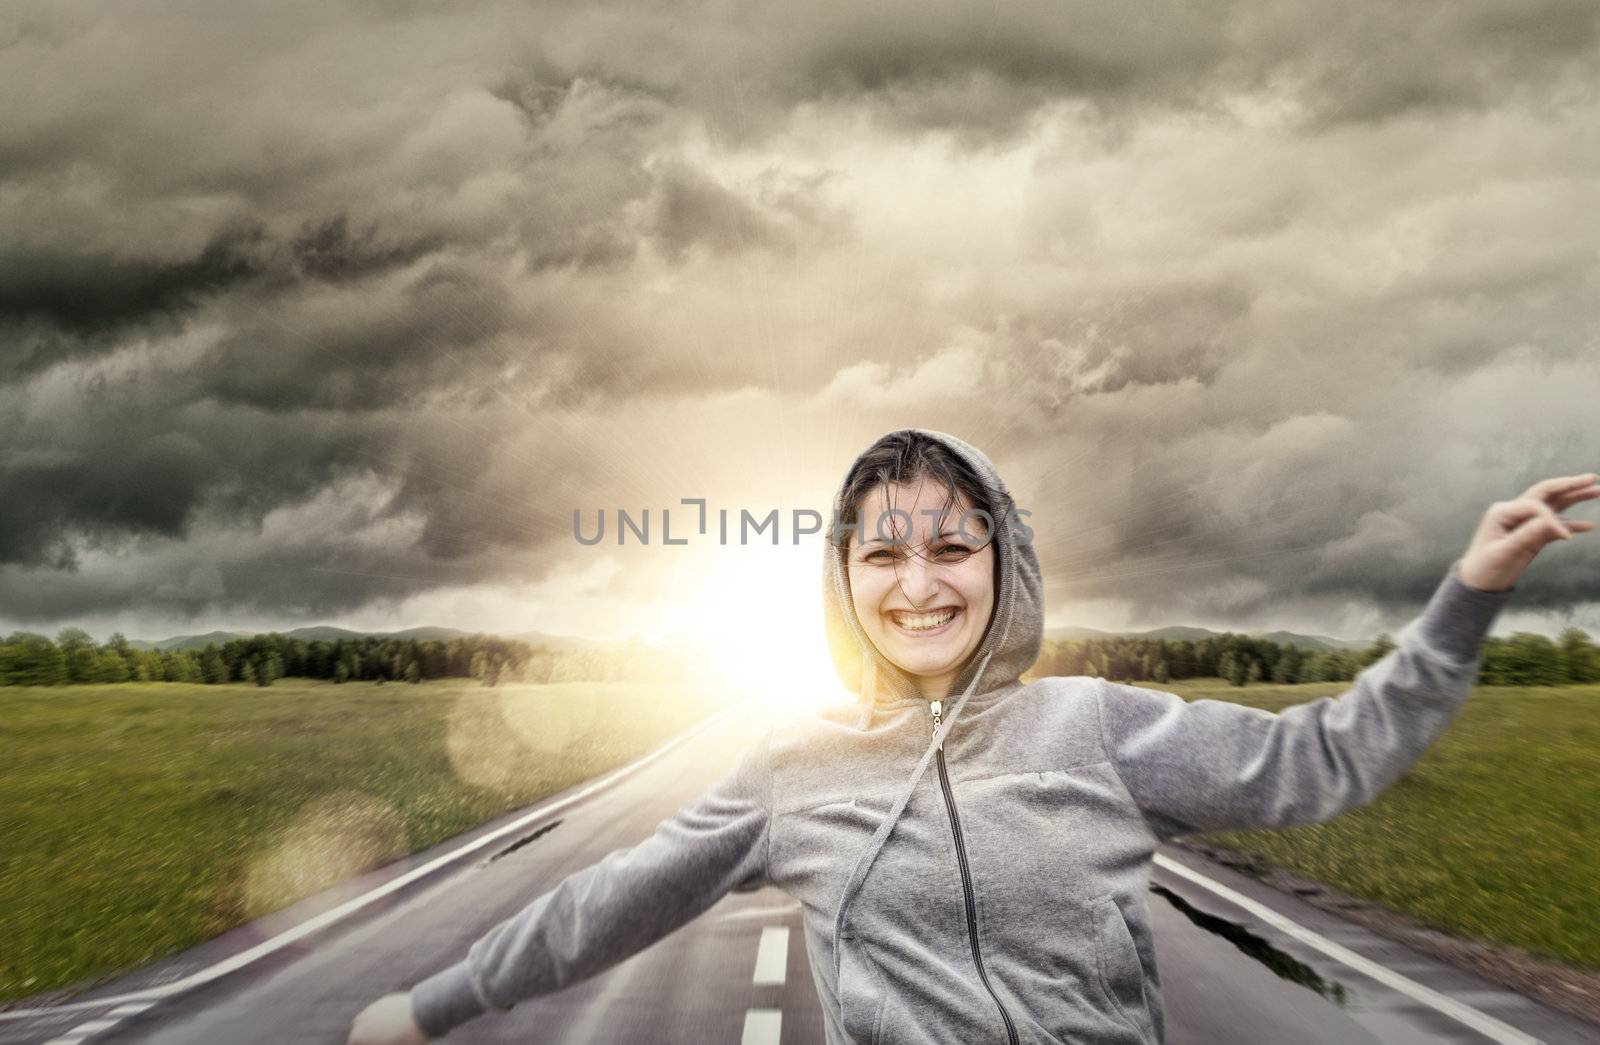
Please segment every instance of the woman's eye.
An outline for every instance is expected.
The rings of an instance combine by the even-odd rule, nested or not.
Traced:
[[[961,545],[944,545],[932,552],[932,557],[939,561],[950,563],[961,562],[972,554],[972,549]],[[893,551],[886,549],[878,549],[862,555],[862,562],[877,564],[887,564],[896,560],[897,554]]]

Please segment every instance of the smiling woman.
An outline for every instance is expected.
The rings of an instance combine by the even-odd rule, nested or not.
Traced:
[[[839,679],[858,696],[859,707],[828,707],[773,723],[730,775],[639,843],[570,876],[474,943],[463,960],[366,1009],[350,1034],[356,1045],[426,1041],[469,1019],[587,979],[664,937],[732,892],[772,884],[799,900],[828,1043],[1160,1042],[1165,1024],[1147,895],[1156,846],[1185,833],[1317,823],[1370,800],[1398,778],[1445,729],[1473,687],[1485,634],[1518,577],[1542,546],[1595,525],[1557,516],[1563,508],[1600,495],[1593,474],[1542,481],[1519,498],[1492,506],[1470,545],[1387,655],[1364,670],[1345,694],[1273,712],[1084,677],[1020,679],[1038,657],[1043,633],[1043,585],[1034,547],[992,462],[972,445],[944,433],[908,428],[881,437],[850,466],[834,501],[838,525],[823,546],[824,629]],[[786,634],[800,622],[748,612],[758,629]],[[733,633],[761,658],[785,658],[748,629]],[[738,605],[773,605],[771,584]]]
[[[917,682],[927,700],[944,699],[958,671],[977,648],[990,621],[994,604],[998,564],[989,523],[997,515],[977,476],[937,441],[883,441],[859,461],[846,485],[841,523],[857,523],[860,539],[851,541],[847,525],[838,527],[848,563],[852,603],[858,620],[875,647]]]

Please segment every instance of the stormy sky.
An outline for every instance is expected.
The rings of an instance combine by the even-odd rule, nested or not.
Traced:
[[[823,508],[850,459],[883,431],[910,424],[957,433],[991,455],[1037,530],[1052,623],[1135,629],[1174,623],[1366,637],[1409,620],[1468,541],[1484,509],[1543,477],[1599,470],[1600,10],[1591,0],[1035,3],[429,3],[7,3],[0,28],[0,627],[159,636],[218,628],[450,626],[597,635],[656,634],[736,577],[744,600],[817,598],[819,546],[748,548],[579,545],[571,516],[705,499],[711,509]],[[1495,631],[1600,628],[1600,536],[1580,535],[1540,556]]]

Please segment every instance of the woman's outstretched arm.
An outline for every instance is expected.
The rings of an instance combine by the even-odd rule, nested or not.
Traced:
[[[1402,774],[1447,727],[1476,681],[1483,639],[1525,568],[1547,543],[1594,529],[1595,522],[1560,518],[1563,508],[1600,495],[1593,473],[1538,482],[1517,499],[1490,506],[1466,553],[1455,562],[1421,614],[1400,631],[1396,649],[1362,671],[1347,692],[1272,713],[1222,701],[1184,701],[1172,693],[1104,682],[1098,696],[1106,753],[1160,837],[1192,831],[1290,826],[1321,821],[1372,799]]]
[[[485,1011],[506,1011],[519,1001],[554,991],[594,975],[636,953],[691,920],[733,889],[765,884],[771,784],[766,738],[749,750],[729,776],[658,827],[650,838],[573,874],[477,940],[463,959],[418,983],[410,993],[410,1015],[424,1036],[437,1037]],[[371,1041],[413,1041],[402,1034],[390,1039],[374,1034]],[[368,1040],[353,1032],[351,1042]]]

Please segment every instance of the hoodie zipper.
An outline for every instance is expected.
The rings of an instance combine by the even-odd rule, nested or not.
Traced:
[[[1019,1039],[1012,1020],[991,984],[982,959],[977,927],[976,909],[973,884],[954,798],[947,771],[943,747],[943,737],[939,735],[942,725],[942,701],[936,700],[929,704],[935,735],[939,737],[936,758],[938,773],[950,821],[963,886],[968,933],[971,952],[980,980],[998,1009],[1006,1028],[1009,1045],[1019,1045]]]

